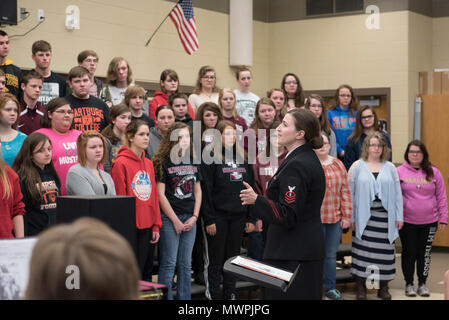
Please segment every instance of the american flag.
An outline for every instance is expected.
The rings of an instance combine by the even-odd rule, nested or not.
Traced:
[[[198,40],[196,27],[194,15],[193,11],[192,0],[180,0],[173,10],[171,11],[170,16],[171,19],[175,25],[182,44],[188,54],[191,54],[197,50],[198,50]]]

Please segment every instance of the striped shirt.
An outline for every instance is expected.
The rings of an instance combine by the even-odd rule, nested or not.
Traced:
[[[342,162],[336,158],[331,157],[332,161],[327,164],[322,164],[326,180],[326,189],[325,194],[321,208],[321,217],[322,223],[331,224],[335,223],[343,219],[350,220],[352,213],[352,199],[346,170]]]

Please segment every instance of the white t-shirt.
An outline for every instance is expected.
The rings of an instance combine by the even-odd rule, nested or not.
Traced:
[[[209,96],[205,94],[202,93],[198,95],[199,94],[191,94],[188,99],[191,106],[194,110],[196,112],[198,108],[202,103],[207,102],[212,102],[217,104],[218,106],[219,93],[215,92]]]
[[[234,92],[236,96],[236,109],[238,114],[245,119],[249,127],[254,119],[254,115],[257,103],[260,98],[252,92],[244,93],[236,89]]]

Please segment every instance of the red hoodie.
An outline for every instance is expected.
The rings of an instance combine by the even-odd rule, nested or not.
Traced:
[[[156,111],[159,106],[164,105],[169,105],[168,99],[168,95],[165,93],[161,91],[155,91],[155,94],[149,105],[149,117],[153,119],[156,123]],[[195,119],[195,114],[193,109],[190,104],[189,102],[188,104],[188,112],[192,119]]]
[[[153,228],[152,232],[158,232],[162,224],[155,178],[153,165],[151,161],[146,158],[144,153],[140,160],[133,151],[126,146],[122,146],[117,155],[116,159],[111,168],[111,175],[115,185],[117,195],[124,195],[136,197],[136,224],[138,229]]]

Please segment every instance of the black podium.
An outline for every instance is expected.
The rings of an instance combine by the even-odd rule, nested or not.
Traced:
[[[135,253],[136,249],[136,229],[135,198],[128,196],[98,196],[62,196],[57,198],[57,223],[69,223],[81,217],[86,216],[95,218],[102,221],[108,225],[114,230],[123,236],[130,244]]]
[[[283,280],[274,276],[269,275],[266,273],[249,268],[234,264],[233,261],[238,257],[240,257],[248,261],[256,264],[262,267],[259,269],[268,269],[273,267],[263,263],[259,261],[254,260],[250,258],[241,256],[234,256],[236,257],[229,258],[225,263],[223,269],[226,272],[233,274],[235,277],[255,283],[263,287],[280,290],[285,293],[293,282],[299,270],[299,264],[296,269],[292,274],[289,281]],[[288,270],[283,270],[282,271],[290,273]],[[275,269],[282,270],[278,268],[277,268]]]

